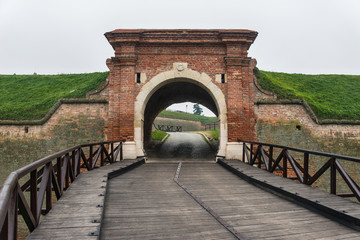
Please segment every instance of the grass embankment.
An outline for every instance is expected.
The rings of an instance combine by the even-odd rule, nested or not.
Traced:
[[[58,100],[64,98],[80,98],[85,97],[87,92],[97,89],[105,80],[108,75],[108,71],[101,73],[71,74],[47,75],[0,75],[0,120],[22,120],[27,119],[31,120],[36,119],[41,119]]]
[[[317,116],[322,119],[360,119],[360,76],[356,75],[316,75],[294,74],[272,72],[257,70],[256,73],[258,81],[261,87],[265,89],[273,92],[281,98],[288,99],[302,99],[307,101]]]
[[[219,129],[217,128],[214,130],[208,130],[203,132],[211,139],[209,140],[219,140]]]
[[[156,140],[161,141],[167,134],[166,132],[158,130],[156,130],[152,132],[152,140]]]
[[[211,123],[218,121],[219,120],[215,117],[210,117],[199,115],[189,113],[170,111],[165,110],[161,112],[160,112],[158,116],[159,117],[163,117],[177,119],[189,120],[196,121],[200,121],[202,124]]]
[[[101,73],[73,74],[47,75],[0,75],[0,120],[29,120],[42,118],[59,99],[66,98],[80,98],[85,97],[87,92],[97,89],[106,79],[108,72]],[[319,118],[326,119],[360,119],[360,76],[346,75],[316,75],[294,74],[272,72],[257,70],[258,83],[265,89],[276,93],[280,98],[289,99],[294,99],[294,98],[306,100]],[[216,117],[211,118],[203,116],[187,113],[167,111],[163,111],[158,116],[163,117],[199,121],[203,124],[210,123],[217,121]]]

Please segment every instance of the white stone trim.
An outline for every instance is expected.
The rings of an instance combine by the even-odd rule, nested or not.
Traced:
[[[214,84],[210,76],[205,73],[201,73],[187,68],[188,64],[186,63],[174,63],[172,70],[160,73],[147,82],[141,89],[135,100],[134,119],[134,125],[136,149],[137,156],[144,156],[143,143],[144,138],[143,133],[143,126],[145,108],[151,96],[161,87],[169,83],[176,82],[187,82],[195,84],[206,90],[215,102],[218,112],[218,116],[220,123],[219,135],[220,141],[218,155],[222,156],[226,156],[226,148],[228,136],[227,125],[227,108],[225,96],[219,87]]]
[[[226,159],[235,159],[242,160],[242,156],[243,144],[242,142],[227,142],[226,147],[226,153],[225,155]]]
[[[123,143],[123,158],[126,159],[136,159],[137,156],[142,156],[145,154],[139,155],[137,155],[136,143],[133,141],[127,141]]]

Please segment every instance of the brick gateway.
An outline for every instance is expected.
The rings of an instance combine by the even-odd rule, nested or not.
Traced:
[[[134,158],[144,155],[144,147],[151,136],[151,124],[160,111],[174,103],[189,101],[198,102],[209,108],[218,116],[220,123],[220,143],[218,156],[225,156],[229,158],[238,158],[237,153],[241,146],[236,139],[256,140],[255,93],[253,79],[253,69],[257,62],[248,56],[248,49],[257,37],[257,32],[248,30],[131,30],[118,29],[104,34],[115,51],[115,56],[107,59],[107,65],[110,70],[108,90],[109,111],[105,132],[108,140],[127,139],[124,148],[124,158]]]

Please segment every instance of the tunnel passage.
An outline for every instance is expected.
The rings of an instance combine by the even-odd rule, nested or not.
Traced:
[[[179,103],[188,101],[192,102],[199,103],[211,110],[218,117],[218,111],[216,105],[214,101],[207,91],[195,84],[187,82],[180,81],[166,84],[160,88],[152,95],[147,104],[145,109],[144,116],[144,146],[145,150],[151,139],[152,125],[154,120],[159,113],[166,108],[171,105],[175,103]]]

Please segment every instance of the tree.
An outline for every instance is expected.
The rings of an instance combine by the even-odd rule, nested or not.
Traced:
[[[197,102],[195,105],[194,103],[193,109],[193,113],[197,115],[201,115],[203,111],[203,110]]]

